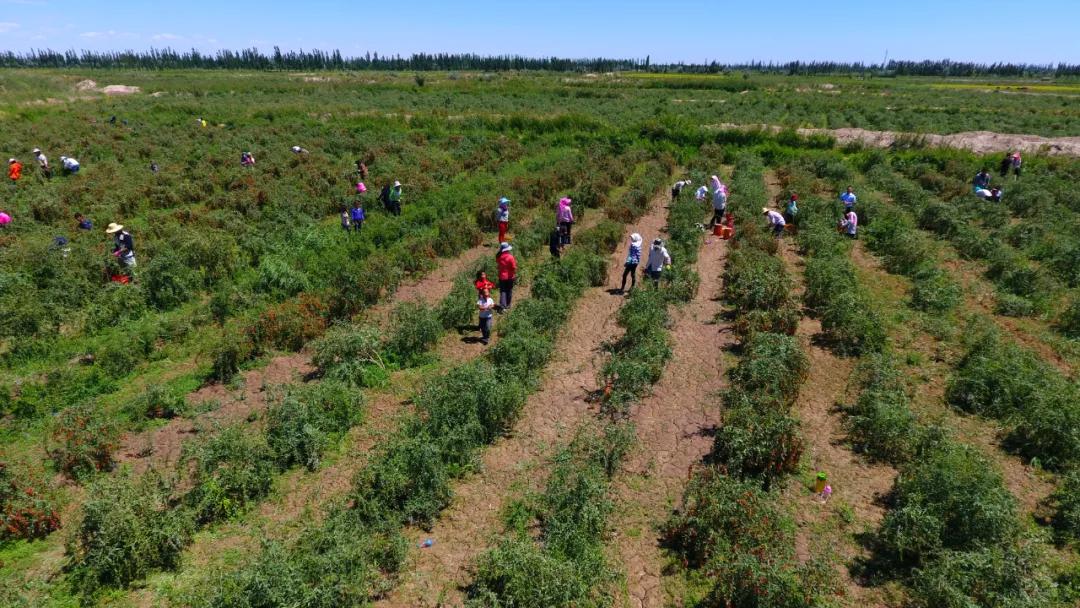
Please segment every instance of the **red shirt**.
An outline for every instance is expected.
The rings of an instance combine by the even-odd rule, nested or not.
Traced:
[[[508,252],[504,252],[499,255],[497,259],[498,277],[501,280],[505,280],[514,279],[516,275],[517,264],[515,259],[512,254]]]
[[[485,289],[491,290],[495,287],[494,283],[487,279],[478,279],[474,284],[479,294]]]
[[[9,164],[9,170],[8,174],[10,179],[14,181],[20,179],[21,176],[22,164],[18,162]]]

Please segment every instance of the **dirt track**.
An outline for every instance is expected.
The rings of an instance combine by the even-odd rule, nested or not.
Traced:
[[[604,359],[599,344],[618,335],[615,315],[625,298],[609,293],[607,286],[590,288],[575,306],[559,341],[559,348],[544,374],[541,389],[529,397],[511,436],[501,439],[483,453],[479,472],[454,486],[454,501],[429,533],[411,529],[407,536],[416,544],[427,537],[435,540],[433,547],[414,552],[414,563],[404,571],[402,583],[385,599],[375,605],[385,607],[404,607],[462,605],[464,599],[460,588],[470,580],[469,568],[477,557],[492,545],[501,528],[499,512],[509,497],[517,494],[522,487],[535,487],[546,475],[546,459],[551,448],[567,438],[592,411],[585,398],[596,385],[597,374]],[[635,231],[648,238],[659,234],[665,223],[667,194],[655,198],[650,212],[625,231],[623,242]],[[621,245],[608,261],[609,284],[616,281],[625,256],[625,247]]]

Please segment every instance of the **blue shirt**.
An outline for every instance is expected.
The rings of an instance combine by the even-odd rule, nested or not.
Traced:
[[[628,255],[626,259],[626,264],[636,265],[640,263],[641,254],[641,250],[640,246],[631,245],[629,249]]]
[[[366,218],[364,210],[362,207],[353,207],[351,210],[351,217],[353,221],[364,221]]]
[[[91,230],[93,227],[91,220],[85,218],[80,221],[78,227],[83,230]]]
[[[853,206],[856,202],[857,198],[854,193],[846,192],[840,195],[840,200],[844,202],[845,207],[849,207]]]

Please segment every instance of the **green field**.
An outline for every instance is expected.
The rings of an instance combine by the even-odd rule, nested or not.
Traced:
[[[144,71],[0,71],[0,149],[25,163],[22,179],[0,186],[0,209],[14,218],[0,236],[0,606],[624,606],[765,606],[1068,607],[1080,601],[1080,339],[1080,158],[1025,151],[1022,177],[998,177],[1001,155],[921,147],[918,135],[980,131],[1059,138],[1080,136],[1080,90],[1075,81],[781,76],[762,74]],[[495,276],[495,200],[511,198],[511,240],[521,269],[514,307],[496,320],[493,346],[478,345],[473,280],[477,270]],[[663,237],[674,261],[656,290],[642,276],[630,295],[616,294],[629,233]],[[715,173],[728,184],[737,233],[730,242],[702,233],[712,210],[690,192]],[[795,131],[846,127],[911,134],[882,150]],[[134,236],[138,263],[132,284],[118,284],[108,223],[122,223]],[[556,202],[565,195],[575,202],[574,238],[557,261],[547,253]],[[342,231],[338,213],[355,201],[356,160],[369,167],[363,231]],[[798,194],[797,228],[776,241],[766,229],[761,207],[780,207]],[[859,195],[857,241],[838,234],[839,192],[851,184]],[[975,198],[970,179],[984,165],[1006,192],[999,204]],[[405,184],[401,216],[386,213],[376,194],[395,179]],[[817,471],[826,471],[835,493],[822,504],[811,491]],[[48,155],[56,175],[43,178],[29,153],[38,146]],[[81,161],[78,175],[59,175],[61,154]],[[688,176],[694,184],[672,202],[670,184]],[[106,95],[107,85],[138,87],[137,93]],[[92,231],[76,228],[77,212],[93,221]],[[255,154],[254,167],[239,165],[243,150]]]

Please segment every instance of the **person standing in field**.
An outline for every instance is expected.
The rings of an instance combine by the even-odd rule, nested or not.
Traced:
[[[363,225],[366,219],[366,215],[359,198],[353,201],[350,217],[354,233],[358,233],[362,231]]]
[[[8,177],[13,186],[21,179],[22,165],[16,158],[9,158],[8,165]]]
[[[549,234],[548,240],[549,252],[553,258],[557,260],[561,258],[562,242],[562,231],[556,226]]]
[[[797,194],[792,194],[786,206],[783,214],[785,222],[793,224],[798,214],[797,200],[798,200]]]
[[[339,214],[341,225],[343,229],[346,233],[350,232],[351,226],[351,221],[350,210],[343,206],[340,209],[340,214]]]
[[[562,246],[571,244],[571,227],[574,222],[574,218],[571,206],[572,200],[567,197],[562,197],[559,202],[556,211],[556,220],[562,236],[561,241]]]
[[[389,210],[393,216],[401,216],[401,211],[402,185],[399,181],[395,181],[388,194]]]
[[[358,176],[362,181],[367,179],[368,175],[368,168],[362,159],[357,159],[355,164]]]
[[[503,197],[498,200],[498,206],[496,210],[496,218],[499,234],[498,239],[500,243],[506,241],[506,235],[508,230],[510,215],[509,209],[510,199]]]
[[[728,192],[726,185],[722,183],[717,175],[713,175],[710,179],[713,189],[712,203],[714,212],[713,216],[710,221],[709,227],[712,228],[722,221],[727,208]]]
[[[846,211],[853,209],[857,201],[857,197],[853,191],[853,187],[849,185],[844,193],[839,196],[839,198],[843,204]]]
[[[840,223],[840,226],[844,231],[848,238],[853,239],[857,239],[857,230],[858,220],[857,215],[853,209],[847,210]]]
[[[658,286],[660,279],[665,268],[670,268],[672,261],[669,252],[665,247],[662,239],[656,237],[651,246],[646,264],[645,275],[652,280],[654,286]]]
[[[52,170],[47,158],[39,148],[34,148],[32,152],[39,166],[42,175],[47,179],[52,178]]]
[[[74,175],[78,173],[80,169],[80,164],[76,159],[65,156],[60,156],[62,174],[67,175]]]
[[[516,277],[517,265],[516,259],[511,252],[513,248],[509,243],[502,242],[496,257],[500,295],[499,306],[498,310],[501,312],[508,311],[512,304],[512,297],[514,285]]]
[[[619,293],[624,293],[626,288],[626,282],[628,275],[631,280],[631,292],[636,286],[636,272],[641,260],[641,247],[643,243],[643,239],[639,233],[634,233],[630,235],[630,243],[628,253],[624,262],[624,266]]]
[[[112,236],[114,241],[113,255],[118,258],[122,265],[126,268],[129,275],[133,272],[136,262],[132,235],[124,229],[123,225],[115,223],[110,223],[106,230],[106,234]]]
[[[1004,157],[1001,162],[999,168],[999,174],[1002,179],[1006,178],[1012,165],[1012,155],[1010,152],[1006,152]]]
[[[1018,180],[1021,176],[1022,164],[1022,159],[1019,151],[1017,151],[1012,154],[1011,160],[1011,164],[1014,174],[1014,178]]]
[[[766,217],[775,238],[780,239],[784,231],[786,224],[786,222],[781,214],[773,210],[766,208],[762,208],[762,212]]]
[[[481,343],[485,345],[489,343],[493,311],[495,307],[495,303],[490,296],[490,290],[485,288],[481,293],[477,303],[479,311],[479,329],[481,332]]]
[[[973,180],[973,190],[978,191],[976,190],[982,189],[989,190],[991,177],[987,169],[983,167],[976,175]]]
[[[672,199],[673,204],[677,199],[683,189],[688,186],[692,185],[692,181],[688,179],[678,181],[673,184],[671,191]]]

